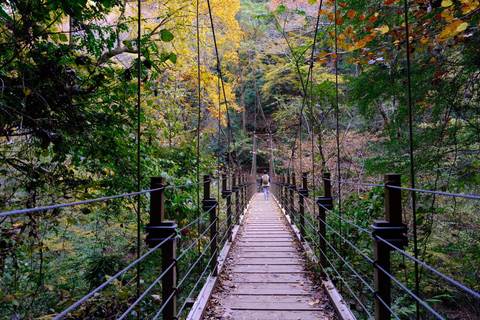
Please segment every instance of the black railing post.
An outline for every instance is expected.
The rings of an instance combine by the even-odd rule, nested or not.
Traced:
[[[324,197],[318,197],[316,201],[319,209],[318,222],[318,232],[320,237],[319,241],[320,257],[320,264],[322,268],[326,268],[328,264],[327,265],[326,249],[327,245],[326,232],[326,210],[331,210],[333,207],[333,200],[331,192],[331,188],[330,173],[326,172],[323,175]]]
[[[152,177],[150,188],[155,189],[162,188],[159,190],[151,192],[150,209],[150,222],[146,227],[147,234],[146,241],[147,245],[152,248],[164,242],[161,246],[162,254],[162,270],[169,270],[164,276],[162,280],[162,301],[167,301],[163,311],[162,318],[170,320],[176,319],[177,309],[177,274],[176,265],[172,267],[170,266],[176,263],[176,225],[174,221],[164,221],[164,202],[165,198],[164,177]]]
[[[232,232],[232,207],[231,209],[232,203],[231,199],[232,195],[232,190],[227,190],[227,181],[226,174],[222,174],[222,199],[226,199],[227,213],[227,239],[231,240]]]
[[[242,215],[244,211],[245,195],[245,190],[244,185],[245,187],[244,180],[244,174],[240,175],[239,185],[240,187],[240,196],[241,210],[240,210]]]
[[[401,178],[400,174],[387,174],[384,176],[385,188],[385,220],[374,220],[372,227],[373,231],[372,235],[374,240],[374,260],[375,302],[374,300],[375,312],[375,319],[380,320],[391,319],[391,314],[390,310],[391,302],[390,286],[391,282],[389,275],[391,269],[390,252],[393,249],[385,242],[387,242],[399,248],[404,248],[408,241],[405,235],[407,231],[406,225],[402,223],[402,218],[401,189],[389,188],[389,186],[401,186]]]
[[[303,173],[302,176],[302,185],[301,189],[298,190],[299,198],[299,217],[300,230],[302,238],[303,240],[305,236],[305,199],[308,198],[308,192],[309,194],[307,179],[307,173]]]
[[[288,215],[293,216],[292,215],[291,211],[290,213],[291,205],[290,206],[291,199],[291,195],[289,191],[290,185],[290,176],[288,173],[286,177],[285,192],[286,201],[285,204],[285,210]],[[292,222],[294,220],[292,216],[292,218]]]
[[[210,265],[212,272],[212,276],[217,276],[218,270],[217,266],[218,260],[218,223],[216,211],[218,204],[216,198],[211,198],[210,190],[211,180],[209,175],[204,175],[204,198],[202,201],[202,208],[205,212],[209,212],[210,220],[210,248],[211,260]]]
[[[292,222],[295,221],[296,208],[295,207],[295,201],[296,185],[296,179],[295,174],[292,174],[291,177],[291,184],[289,184],[290,194],[290,215],[292,219]]]
[[[235,196],[234,207],[235,205],[235,223],[239,224],[238,223],[239,215],[239,195],[238,190],[239,192],[239,187],[237,184],[237,178],[235,174],[232,178],[232,192]]]

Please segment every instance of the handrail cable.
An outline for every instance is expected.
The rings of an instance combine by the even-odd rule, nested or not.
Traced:
[[[202,274],[200,275],[199,279],[195,285],[196,287],[200,281],[203,277],[211,263],[214,256],[213,254],[212,254],[207,262],[206,266],[203,270]],[[211,240],[208,244],[210,244],[216,238],[212,239]],[[212,253],[217,253],[218,251],[218,247],[217,249]],[[185,305],[185,303],[183,307],[182,308],[182,312]],[[179,312],[178,311],[177,316],[181,313]],[[160,314],[157,314],[157,318],[158,316]],[[193,292],[193,290],[190,292],[191,293]],[[189,296],[190,298],[191,294],[189,295]],[[156,319],[155,317],[154,319]]]
[[[211,224],[203,231],[201,235],[196,238],[194,242],[183,251],[176,259],[179,260],[193,247],[196,243],[200,241],[201,236],[205,236],[207,231],[209,231],[211,228],[212,224]],[[215,219],[216,222],[219,219]]]
[[[418,192],[427,193],[431,194],[448,196],[465,198],[470,199],[476,200],[480,200],[480,196],[468,195],[464,194],[450,193],[438,191],[427,190],[412,188],[389,185],[387,186],[392,188],[404,190]]]
[[[382,271],[382,272],[395,282],[398,286],[404,290],[419,303],[423,306],[434,315],[438,318],[444,320],[446,319],[444,318],[440,315],[425,302],[420,298],[416,295],[404,285],[400,282],[392,275],[380,266],[377,264],[375,264],[375,267]]]
[[[162,314],[163,310],[176,294],[176,291],[173,291],[167,299],[162,305],[162,306],[152,320],[155,320]]]
[[[40,207],[22,209],[5,212],[0,212],[0,217],[5,217],[15,215],[19,215],[32,212],[43,211],[60,208],[92,203],[105,201],[120,198],[130,197],[162,190],[163,189],[174,189],[204,184],[206,182],[195,183],[182,185],[178,186],[169,186],[129,193],[111,196],[92,199],[68,203],[59,204]]]
[[[332,214],[336,217],[361,230],[369,234],[372,234],[372,232],[363,228],[348,220],[340,216],[335,213],[330,209],[319,203],[317,204],[327,211]],[[308,210],[310,214],[313,214],[309,207],[305,206],[304,207]],[[307,200],[313,201],[313,200],[309,198],[302,195],[299,196],[301,196],[305,199],[309,199]],[[318,217],[318,215],[314,215],[317,217]]]
[[[376,264],[374,260],[364,254],[363,252],[341,235],[332,227],[325,221],[321,220],[324,224],[342,239],[346,242],[375,266],[378,267],[411,295],[420,303],[425,306],[425,305],[429,306],[426,303],[411,292],[390,274]],[[367,287],[371,292],[375,294],[374,289],[352,268],[350,263],[344,259],[342,255],[338,252],[324,236],[317,231],[317,235],[318,235],[324,240],[330,248],[345,264],[349,268]],[[446,280],[450,279],[434,269],[423,263],[419,261],[425,267],[439,275]],[[387,308],[392,314],[395,318],[399,319],[397,315],[393,311],[383,300],[376,296]],[[475,296],[480,297],[480,295],[465,287],[458,283],[457,284],[463,289],[469,292],[473,292]],[[403,253],[402,251],[389,243],[385,240],[377,236],[381,240],[397,250]],[[434,314],[434,315],[439,316],[434,310],[429,307],[426,308]],[[322,252],[329,262],[332,267],[331,263],[326,254]],[[414,258],[409,255],[406,252],[405,255],[413,260]],[[307,218],[306,220],[310,226],[314,227]],[[349,290],[353,295],[353,293],[349,288]],[[342,276],[342,282],[344,281]],[[440,315],[440,319],[443,319]],[[336,271],[339,276],[338,272]]]
[[[182,279],[177,283],[177,287],[179,287],[183,284],[190,273],[193,269],[197,262],[199,262],[201,257],[203,257],[206,253],[208,251],[204,250],[199,257],[196,262],[192,266],[186,273]],[[211,239],[210,240],[206,245],[206,247],[210,247],[208,246],[216,239],[215,237]],[[181,256],[182,256],[186,253],[184,251]],[[197,237],[197,239],[200,239],[200,237]],[[180,257],[175,260],[179,260]],[[208,268],[208,264],[206,267]],[[209,228],[206,229],[209,230]],[[202,236],[204,235],[203,233]]]
[[[390,243],[386,240],[382,238],[377,235],[374,236],[388,245],[406,257],[415,262],[421,265],[439,276],[448,282],[467,292],[475,297],[480,299],[480,294],[465,286],[453,279],[443,274],[437,270],[431,267],[420,260],[412,256],[401,249]],[[375,263],[360,250],[343,237],[341,238],[348,243],[372,263]],[[340,234],[331,226],[322,220],[325,225],[335,233],[338,235]],[[359,227],[347,220],[343,220],[358,228],[371,234],[373,233],[367,231],[360,227]],[[320,204],[323,208],[336,216],[342,218],[334,214],[331,210],[326,208]],[[304,206],[309,212],[311,215],[311,212],[308,207]],[[306,220],[313,228],[313,226],[307,218]],[[336,252],[332,247],[330,243],[327,242],[329,246]],[[388,185],[388,187],[393,187],[395,186]],[[398,186],[394,188],[400,189]],[[321,237],[326,240],[323,236]]]
[[[374,293],[374,297],[378,299],[387,309],[391,314],[393,316],[398,320],[401,320],[389,305],[376,293]]]
[[[199,283],[200,283],[208,269],[208,267],[211,261],[212,261],[212,256],[206,265],[206,266],[198,278],[197,282],[194,284],[193,288],[190,292],[184,303],[180,309],[177,314],[177,316],[179,316],[186,306],[188,302],[188,300],[193,294],[194,289],[196,289]],[[202,252],[202,256],[204,255]],[[205,250],[204,252],[206,252]]]
[[[121,320],[125,318],[132,311],[136,305],[142,301],[144,297],[148,294],[159,281],[163,279],[163,278],[167,273],[169,271],[174,267],[175,267],[177,263],[177,259],[170,264],[154,282],[138,297],[136,301],[131,304],[131,306],[116,320]]]
[[[480,293],[478,293],[469,288],[455,280],[443,274],[439,271],[430,266],[401,249],[390,243],[386,240],[377,235],[374,237],[385,243],[396,251],[400,253],[404,256],[417,263],[421,265],[432,272],[436,274],[442,278],[447,281],[477,298],[480,299]]]
[[[404,187],[392,185],[386,184],[388,183],[382,184],[359,183],[339,180],[334,179],[318,178],[309,178],[307,179],[323,180],[345,184],[361,186],[378,187],[386,187],[396,189],[425,193],[448,196],[464,198],[476,200],[480,200],[480,196],[471,195],[467,194],[451,193],[432,190],[421,189],[415,188]]]
[[[321,217],[317,216],[316,217],[317,219],[323,223],[336,234],[339,235],[340,238],[346,242],[353,248],[357,251],[365,258],[371,263],[375,262],[369,257],[342,235],[339,233],[331,226],[325,221],[319,218]],[[315,226],[309,221],[309,219],[304,220],[307,221],[312,228]],[[319,235],[321,236],[318,231],[319,230],[315,230],[317,235]],[[321,237],[326,241],[328,240],[322,237],[324,236]]]
[[[122,275],[144,259],[159,248],[165,243],[170,240],[175,238],[177,234],[172,234],[142,256],[129,265],[105,282],[89,293],[72,305],[63,311],[52,320],[59,320],[82,304],[113,281]]]
[[[339,272],[333,263],[330,259],[327,255],[325,255],[327,254],[320,249],[319,250],[324,256],[328,262],[333,271],[335,272],[338,277],[345,285],[350,292],[351,294],[356,300],[366,313],[368,314],[369,318],[374,318],[371,314],[367,309],[366,307],[353,292],[349,285],[344,278]],[[325,271],[325,267],[321,269]]]

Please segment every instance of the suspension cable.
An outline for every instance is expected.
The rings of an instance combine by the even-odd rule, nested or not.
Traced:
[[[415,190],[415,176],[414,157],[413,134],[413,121],[412,98],[411,82],[410,63],[410,40],[409,31],[408,8],[407,0],[404,0],[404,15],[406,43],[407,80],[408,106],[409,137],[409,147],[410,169],[410,178],[411,188]],[[417,219],[416,210],[416,193],[412,189],[411,193],[413,226],[414,255],[417,260],[418,258],[418,249],[417,228],[416,223]],[[419,267],[416,261],[414,266],[415,272],[415,292],[418,297],[420,291],[419,284]],[[417,300],[416,307],[416,311],[417,319],[420,319],[420,310],[419,303]]]

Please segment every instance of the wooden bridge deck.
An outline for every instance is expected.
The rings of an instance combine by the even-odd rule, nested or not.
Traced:
[[[234,243],[225,268],[220,278],[220,282],[210,302],[210,306],[205,319],[296,319],[335,319],[333,308],[329,303],[327,296],[320,286],[314,285],[307,275],[304,261],[296,243],[296,239],[287,221],[273,200],[265,201],[262,194],[257,194]]]

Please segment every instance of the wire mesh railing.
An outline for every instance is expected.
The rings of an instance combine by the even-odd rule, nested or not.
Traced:
[[[27,261],[12,258],[2,250],[2,268],[0,273],[1,285],[4,299],[0,304],[0,315],[12,318],[31,318],[46,317],[54,319],[70,319],[74,318],[91,319],[125,319],[134,317],[140,319],[178,319],[186,316],[202,286],[209,276],[216,275],[219,267],[218,255],[231,239],[233,226],[239,222],[239,217],[246,209],[253,195],[256,184],[245,176],[224,177],[215,180],[206,175],[203,182],[174,186],[166,186],[164,178],[151,178],[151,189],[137,192],[82,201],[1,213],[3,231],[7,229],[7,225],[19,225],[22,220],[31,221],[60,208],[74,208],[82,215],[82,206],[129,198],[140,195],[147,195],[150,203],[149,217],[150,221],[142,232],[145,242],[142,246],[142,254],[137,258],[132,258],[136,255],[128,251],[115,256],[120,262],[113,268],[107,268],[107,260],[102,260],[104,264],[95,269],[95,281],[88,284],[88,262],[79,264],[75,270],[66,270],[76,279],[82,283],[74,294],[66,291],[66,284],[61,279],[58,285],[47,283],[47,279],[57,279],[58,275],[49,274],[50,269],[36,270],[36,277],[43,276],[44,280],[39,290],[45,288],[53,294],[70,295],[67,303],[63,303],[62,296],[46,310],[41,308],[35,309],[35,298],[22,299],[20,288],[10,286],[13,282],[11,274],[15,263],[39,263],[35,259],[40,257],[40,252],[34,252]],[[174,206],[168,201],[176,193],[192,193],[193,188],[203,186],[201,208],[197,208],[193,201]],[[93,244],[83,239],[78,247],[71,249],[73,256]],[[1,244],[7,245],[12,255],[21,243],[7,242],[2,233]],[[107,246],[105,241],[104,257],[113,256],[113,248]],[[42,291],[37,296],[39,304],[45,304]],[[48,234],[44,233],[44,238],[38,240],[50,244]],[[134,239],[134,231],[121,236]],[[71,216],[75,215],[74,209],[63,213]],[[180,212],[167,212],[176,207]],[[100,216],[92,214],[92,219],[96,220]],[[115,205],[118,209],[124,202]],[[141,285],[137,287],[137,276]],[[81,222],[75,229],[81,229]],[[105,237],[111,236],[105,232]],[[44,256],[48,255],[44,249]]]
[[[314,199],[309,197],[307,175],[303,174],[298,188],[294,177],[278,176],[272,184],[272,192],[285,212],[297,226],[303,240],[313,251],[321,273],[332,278],[345,296],[351,310],[361,319],[411,319],[420,314],[426,319],[448,319],[448,310],[437,303],[442,301],[424,292],[417,293],[415,289],[422,280],[414,277],[412,272],[413,264],[418,264],[422,269],[423,280],[434,276],[444,282],[437,282],[437,296],[448,298],[453,289],[462,291],[475,306],[480,307],[480,286],[471,287],[463,283],[463,279],[454,278],[414,256],[409,247],[409,238],[413,236],[404,222],[408,220],[402,212],[402,192],[411,191],[411,188],[403,188],[400,184],[400,175],[385,175],[383,184],[360,183],[330,179],[329,172],[322,177],[324,194]],[[370,212],[368,215],[338,213],[334,207],[335,200],[332,196],[332,182],[371,188],[366,197],[358,196],[353,204],[343,199],[343,211]],[[417,193],[434,194],[478,200],[476,196],[416,189]],[[430,283],[419,287],[426,288]]]

